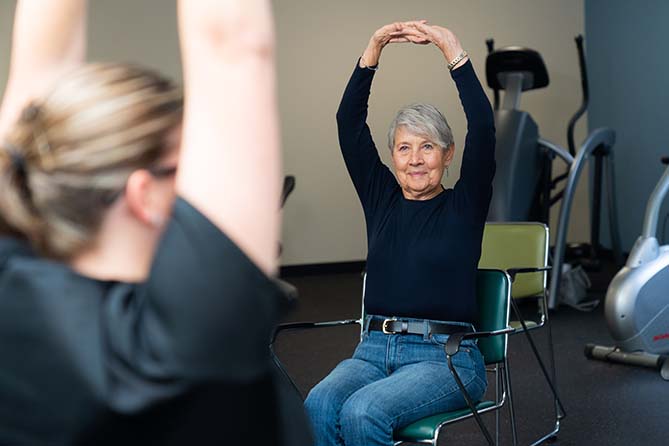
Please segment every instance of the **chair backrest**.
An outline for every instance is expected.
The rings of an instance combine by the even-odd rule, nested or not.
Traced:
[[[477,291],[478,317],[476,327],[477,331],[492,331],[505,329],[509,322],[509,305],[511,285],[510,278],[505,271],[489,269],[478,269],[476,283]],[[506,356],[508,334],[484,338],[480,338],[478,342],[479,348],[484,357],[486,365],[503,361]]]
[[[547,266],[548,257],[549,234],[547,225],[542,223],[528,222],[491,222],[485,224],[479,268],[484,269],[489,268],[507,270],[511,268],[542,267]],[[515,279],[512,290],[512,298],[519,298],[542,295],[546,286],[547,273],[535,273],[519,274]]]

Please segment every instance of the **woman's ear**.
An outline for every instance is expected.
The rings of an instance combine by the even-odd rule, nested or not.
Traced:
[[[125,200],[130,211],[133,216],[143,223],[150,226],[156,226],[155,212],[152,208],[150,193],[152,178],[150,173],[146,170],[136,170],[131,174],[126,183],[125,192]]]
[[[444,165],[447,166],[452,162],[454,155],[455,151],[455,147],[454,144],[450,144],[446,149],[444,159]]]

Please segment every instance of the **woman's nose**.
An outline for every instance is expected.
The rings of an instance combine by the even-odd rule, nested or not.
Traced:
[[[410,164],[415,165],[422,164],[423,161],[422,156],[420,150],[413,150],[411,154],[410,160]]]

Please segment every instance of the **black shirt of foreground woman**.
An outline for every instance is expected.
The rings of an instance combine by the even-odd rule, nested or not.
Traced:
[[[278,312],[278,289],[229,238],[187,202],[177,198],[171,221],[161,241],[147,282],[139,284],[100,281],[80,276],[63,264],[36,257],[24,241],[0,237],[0,444],[5,445],[151,445],[310,444],[307,424],[299,398],[286,394],[270,359],[268,343]]]
[[[467,119],[467,134],[459,179],[453,189],[447,189],[432,199],[419,201],[405,199],[397,181],[391,172],[381,161],[366,122],[368,98],[375,71],[356,66],[342,99],[337,115],[340,145],[347,168],[363,207],[367,226],[368,251],[365,301],[366,313],[387,316],[400,316],[451,321],[474,322],[476,312],[475,277],[481,250],[481,240],[492,192],[492,181],[495,170],[495,133],[492,109],[470,61],[452,72]]]

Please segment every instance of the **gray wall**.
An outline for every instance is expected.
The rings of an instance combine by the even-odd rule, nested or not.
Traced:
[[[287,203],[284,213],[284,252],[282,261],[284,265],[360,260],[366,257],[364,222],[360,206],[339,153],[334,115],[344,87],[358,57],[375,29],[386,23],[398,20],[421,18],[453,28],[469,53],[480,76],[484,77],[486,51],[484,42],[487,37],[495,37],[497,46],[522,45],[537,49],[543,56],[551,77],[551,84],[547,89],[530,92],[523,98],[521,107],[529,111],[539,124],[543,136],[565,146],[565,124],[580,102],[578,70],[573,37],[584,30],[583,0],[425,0],[417,1],[395,0],[279,0],[274,2],[277,24],[279,61],[278,70],[281,119],[286,173],[297,175],[297,188]],[[443,180],[448,188],[457,180],[466,125],[456,92],[441,56],[434,48],[403,45],[386,49],[373,87],[369,123],[378,145],[384,147],[387,127],[397,109],[408,102],[425,101],[437,105],[449,119],[454,131],[458,151],[449,177]],[[153,66],[179,80],[180,70],[174,0],[91,0],[89,59],[130,60]],[[6,81],[13,1],[0,0],[0,86]],[[570,240],[588,239],[589,224],[584,189],[576,199]],[[577,140],[583,139],[585,128],[584,124],[578,127]],[[389,162],[387,150],[382,149],[382,157]]]
[[[646,0],[635,2],[620,0],[585,0],[585,11],[587,50],[591,79],[591,105],[589,115],[589,125],[591,129],[607,125],[616,131],[615,166],[619,218],[624,251],[629,250],[641,231],[646,200],[662,174],[663,168],[659,161],[660,157],[669,155],[669,87],[669,60],[666,53],[669,48],[669,28],[666,23],[669,18],[669,2],[662,0]],[[664,219],[667,209],[666,204],[661,212],[657,235],[662,236]],[[605,243],[609,245],[608,222],[604,220],[602,227]]]

